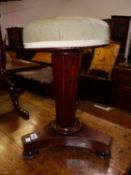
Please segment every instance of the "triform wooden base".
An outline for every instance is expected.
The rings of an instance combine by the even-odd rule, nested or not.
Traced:
[[[52,130],[50,125],[48,125],[48,126],[39,132],[37,133],[31,133],[26,135],[22,137],[22,140],[24,149],[23,153],[25,158],[30,159],[34,157],[38,152],[40,148],[47,147],[66,146],[77,147],[86,148],[97,154],[100,158],[105,159],[106,159],[110,158],[111,154],[110,152],[111,138],[99,132],[94,129],[85,126],[85,125],[81,128],[80,132],[70,135],[64,135],[64,136],[55,132]]]
[[[76,107],[76,103],[77,87],[79,75],[80,61],[80,49],[57,49],[53,50],[52,61],[53,72],[54,88],[55,97],[56,115],[56,120],[52,122],[45,128],[41,132],[28,134],[22,137],[22,139],[24,150],[24,156],[27,158],[31,158],[38,152],[39,148],[45,147],[58,146],[69,146],[87,148],[99,155],[101,157],[106,159],[110,157],[111,138],[99,132],[94,129],[88,127],[83,124],[75,117]]]

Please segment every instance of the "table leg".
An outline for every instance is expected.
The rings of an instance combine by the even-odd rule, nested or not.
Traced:
[[[25,119],[29,119],[29,112],[21,108],[19,102],[16,88],[12,81],[10,80],[8,76],[5,76],[7,87],[8,92],[10,96],[12,102],[15,108],[18,113],[19,115],[20,113],[20,117],[21,116]]]

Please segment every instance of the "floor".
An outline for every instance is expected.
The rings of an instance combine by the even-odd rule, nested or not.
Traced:
[[[105,105],[104,105],[96,103],[89,101],[85,100],[87,101],[80,101],[79,104],[78,108],[88,113],[90,113],[100,118],[102,118],[111,122],[118,124],[122,126],[124,126],[128,128],[131,128],[131,113],[127,111],[120,109],[112,107],[111,108],[112,109],[108,111],[108,107],[109,109],[110,107],[111,106]],[[102,106],[103,110],[101,108]]]
[[[63,147],[57,148],[45,148],[41,149],[39,154],[32,160],[27,160],[23,157],[22,152],[23,148],[21,140],[21,136],[34,131],[41,129],[54,119],[55,115],[55,108],[53,100],[38,96],[29,92],[24,92],[20,97],[20,102],[22,107],[30,112],[30,119],[26,120],[22,119],[16,112],[13,107],[9,97],[6,92],[0,92],[0,104],[1,108],[0,115],[0,175],[66,175],[124,175],[128,174],[128,171],[131,166],[131,121],[130,114],[126,114],[116,111],[110,114],[112,115],[107,114],[105,118],[103,113],[100,109],[96,108],[95,110],[89,102],[80,102],[76,114],[84,123],[88,123],[89,126],[94,127],[103,132],[110,135],[113,139],[113,141],[111,149],[112,155],[111,159],[107,160],[103,160],[98,157],[93,153],[86,149],[76,148]],[[117,115],[116,119],[113,118]],[[88,111],[91,114],[87,114]],[[121,119],[124,122],[120,122]],[[128,124],[126,124],[128,120]]]

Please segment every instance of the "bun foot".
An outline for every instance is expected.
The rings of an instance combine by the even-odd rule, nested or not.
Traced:
[[[23,111],[19,111],[19,113],[23,118],[28,120],[29,118],[29,112],[25,110],[21,110]]]
[[[111,158],[111,154],[110,151],[105,151],[107,152],[102,151],[100,152],[96,152],[97,155],[102,159],[107,159]]]
[[[23,153],[24,158],[30,160],[28,159],[33,159],[35,156],[39,154],[39,153],[38,149],[34,149],[36,150],[27,151]]]

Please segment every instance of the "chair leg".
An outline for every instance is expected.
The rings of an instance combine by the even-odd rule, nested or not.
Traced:
[[[18,95],[17,90],[14,84],[9,78],[10,77],[6,77],[7,89],[10,96],[12,102],[15,108],[18,113],[19,114],[25,119],[29,119],[29,112],[25,110],[21,109],[18,98]]]

